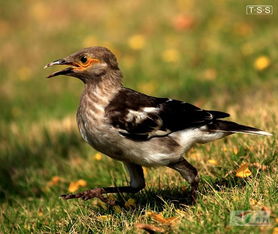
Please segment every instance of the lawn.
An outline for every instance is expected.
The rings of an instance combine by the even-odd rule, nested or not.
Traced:
[[[0,233],[145,233],[144,229],[168,233],[278,233],[278,190],[277,137],[278,115],[278,60],[277,1],[264,1],[273,5],[274,15],[246,15],[245,8],[247,4],[262,4],[262,1],[190,1],[186,0],[168,1],[107,1],[19,0],[15,1],[1,1],[0,14],[0,130]],[[203,108],[221,110],[231,114],[230,120],[257,127],[273,133],[271,137],[238,134],[206,145],[198,145],[184,156],[199,170],[201,179],[199,193],[195,204],[190,203],[187,198],[189,186],[176,172],[167,168],[144,168],[147,187],[137,195],[122,194],[109,197],[116,200],[116,205],[111,207],[95,199],[87,201],[71,200],[60,200],[59,195],[72,191],[80,191],[98,186],[123,185],[128,184],[128,177],[121,163],[111,159],[89,147],[81,138],[75,122],[75,115],[83,85],[76,79],[64,77],[44,79],[52,70],[43,70],[43,66],[49,62],[68,55],[76,50],[93,45],[107,46],[116,54],[123,74],[125,86],[153,95],[181,99]],[[264,211],[270,214],[269,226],[234,226],[230,224],[231,211]],[[242,165],[248,168],[239,170]]]

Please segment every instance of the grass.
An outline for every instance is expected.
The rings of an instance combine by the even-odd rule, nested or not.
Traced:
[[[217,4],[213,1],[200,2],[178,1],[171,3],[167,1],[137,1],[131,4],[120,1],[97,2],[93,1],[31,1],[20,0],[2,2],[0,18],[0,106],[1,110],[0,121],[0,233],[123,233],[144,232],[135,225],[141,223],[154,225],[161,228],[167,233],[191,232],[196,233],[249,233],[272,232],[277,225],[278,209],[277,183],[278,179],[277,152],[278,93],[277,70],[277,16],[245,16],[245,2],[227,1]],[[188,101],[204,108],[222,110],[231,113],[232,120],[258,127],[273,133],[273,137],[265,137],[245,135],[234,135],[222,140],[205,145],[198,145],[185,156],[198,169],[201,177],[199,194],[196,204],[190,204],[186,198],[188,185],[176,172],[166,168],[145,169],[147,188],[135,195],[123,194],[116,196],[117,207],[108,207],[96,200],[86,201],[64,201],[58,198],[60,194],[66,193],[71,182],[83,179],[88,183],[81,190],[97,186],[124,185],[128,183],[128,177],[121,163],[104,156],[95,158],[96,152],[82,141],[75,123],[75,114],[83,84],[71,78],[43,79],[51,71],[43,71],[42,67],[47,63],[89,45],[106,45],[117,54],[125,79],[126,86],[157,96],[167,96]],[[229,221],[231,210],[256,210],[271,209],[271,224],[265,227],[230,226]],[[243,162],[249,163],[252,176],[244,178],[235,177],[235,172]],[[177,217],[170,226],[155,218],[150,212],[160,213],[166,218]],[[253,63],[264,55],[270,63],[262,69]],[[131,198],[137,202],[129,208],[124,205]],[[56,183],[50,183],[56,175],[61,179]],[[209,163],[213,158],[217,165]]]

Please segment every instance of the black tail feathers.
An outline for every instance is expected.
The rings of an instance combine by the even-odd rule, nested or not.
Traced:
[[[217,120],[212,123],[207,125],[209,130],[212,131],[217,131],[233,133],[244,133],[251,134],[262,135],[271,136],[272,134],[268,132],[261,130],[257,128],[241,125],[234,122],[229,121]]]

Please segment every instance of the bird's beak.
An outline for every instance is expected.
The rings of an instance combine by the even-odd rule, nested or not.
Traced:
[[[57,65],[69,65],[71,66],[64,69],[53,73],[46,77],[49,78],[60,75],[68,75],[72,73],[75,66],[78,66],[72,62],[70,62],[64,59],[59,59],[57,60],[56,60],[50,63],[45,66],[44,65],[44,69],[45,69],[52,66]]]

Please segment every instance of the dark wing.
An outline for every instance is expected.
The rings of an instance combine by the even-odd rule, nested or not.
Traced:
[[[129,89],[122,89],[115,97],[107,107],[106,110],[106,115],[112,125],[116,128],[118,128],[120,133],[128,138],[135,140],[147,140],[153,137],[165,136],[173,132],[189,128],[198,127],[210,123],[216,119],[228,117],[230,115],[224,112],[203,110],[191,104],[176,100],[164,98],[158,98],[145,95]]]

